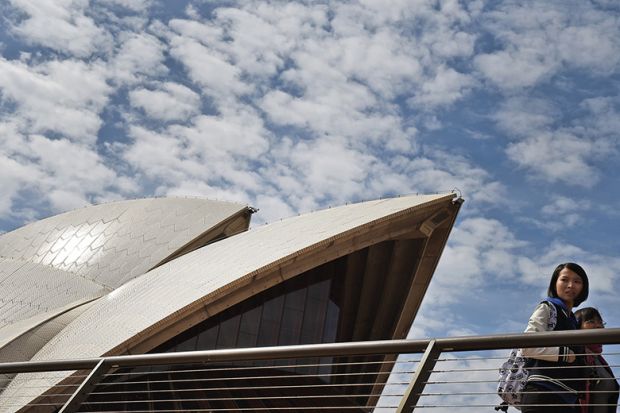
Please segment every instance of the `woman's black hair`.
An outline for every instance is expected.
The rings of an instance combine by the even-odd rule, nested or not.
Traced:
[[[559,298],[557,294],[556,286],[557,280],[561,271],[565,268],[569,269],[576,273],[581,278],[583,283],[583,287],[581,293],[576,297],[574,301],[573,306],[577,306],[586,300],[588,296],[589,292],[589,284],[587,275],[584,269],[579,265],[575,263],[570,262],[564,263],[557,266],[552,275],[547,294],[551,297]]]
[[[585,308],[578,310],[574,313],[580,327],[582,326],[582,323],[586,321],[597,320],[603,321],[602,317],[600,313],[596,308],[590,307],[585,307]]]

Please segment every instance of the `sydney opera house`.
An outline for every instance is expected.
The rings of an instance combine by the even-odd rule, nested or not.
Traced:
[[[339,206],[249,228],[254,208],[229,202],[179,198],[142,199],[91,206],[34,222],[0,236],[0,362],[74,359],[118,355],[218,349],[399,339],[406,337],[422,301],[463,200],[451,194],[405,196]],[[59,384],[72,382],[72,371],[44,375],[36,372],[0,375],[0,411],[56,411],[34,408],[36,401],[55,392]],[[132,407],[119,402],[114,411],[132,411]],[[368,366],[361,362],[347,368],[363,371]],[[232,400],[236,398],[233,390],[221,390]],[[198,407],[218,409],[212,404]]]

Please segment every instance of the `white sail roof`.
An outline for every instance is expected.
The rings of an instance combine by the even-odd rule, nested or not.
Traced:
[[[452,203],[454,194],[414,195],[347,205],[298,216],[253,229],[208,245],[164,264],[126,283],[95,302],[52,339],[32,359],[43,360],[94,357],[144,351],[140,346],[148,339],[168,330],[176,330],[170,327],[195,313],[207,318],[219,300],[244,288],[255,294],[285,280],[281,269],[284,264],[304,270],[304,258],[318,251],[329,251],[340,239],[347,238],[355,249],[358,238],[361,246],[364,241],[364,234],[400,217],[431,209],[440,211]],[[52,386],[67,376],[70,372],[61,372],[55,377],[49,372],[44,378],[33,375],[19,375],[4,392],[3,398],[25,401],[37,396],[27,386]],[[410,231],[414,228],[391,228],[396,233]]]
[[[439,201],[450,202],[452,195],[410,196],[348,205],[299,216],[250,230],[195,251],[159,267],[124,285],[97,302],[44,347],[33,359],[37,360],[100,356],[109,353],[123,343],[130,342],[134,336],[145,334],[145,330],[158,328],[157,324],[168,318],[172,319],[184,312],[191,311],[190,307],[199,308],[208,298],[222,294],[225,290],[234,290],[236,285],[243,283],[260,271],[279,262],[308,252],[351,230],[425,204]],[[129,348],[116,352],[125,353]]]
[[[172,198],[157,198],[116,202],[82,208],[35,222],[0,236],[0,361],[15,353],[15,345],[9,348],[9,344],[27,332],[46,323],[73,308],[104,295],[170,258],[203,245],[226,231],[225,222],[238,218],[233,232],[247,229],[249,218],[248,208],[238,204],[200,199]],[[20,349],[19,354],[33,356],[47,340],[30,340],[27,348]],[[63,324],[55,323],[55,332],[59,332]],[[48,339],[56,335],[51,333],[43,335]],[[76,316],[80,312],[71,312]]]
[[[144,273],[195,238],[228,218],[245,210],[245,206],[233,203],[198,199],[174,198],[153,198],[116,202],[87,207],[40,220],[0,236],[0,256],[36,263],[78,275],[109,289],[116,288],[128,280]]]

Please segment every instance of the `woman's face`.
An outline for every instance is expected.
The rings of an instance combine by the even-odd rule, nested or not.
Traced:
[[[556,282],[556,290],[558,297],[564,301],[568,305],[573,306],[576,297],[580,295],[583,289],[583,281],[578,274],[568,268],[563,268],[560,272]]]

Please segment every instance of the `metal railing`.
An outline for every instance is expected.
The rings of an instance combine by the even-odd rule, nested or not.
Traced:
[[[602,344],[620,344],[620,328],[578,331],[443,338],[424,340],[399,340],[166,353],[52,361],[0,363],[0,375],[6,375],[0,396],[0,411],[83,412],[125,411],[140,412],[161,412],[306,411],[411,412],[415,409],[452,412],[456,409],[487,408],[491,411],[501,401],[495,392],[499,368],[508,355],[502,349],[567,345]],[[611,361],[619,353],[608,353]],[[456,398],[457,402],[449,402],[450,398]]]

